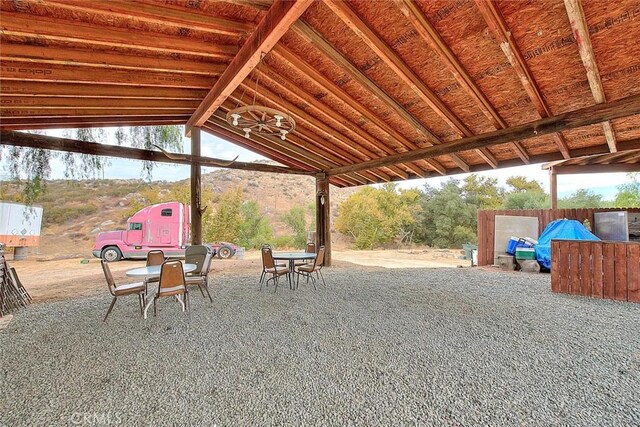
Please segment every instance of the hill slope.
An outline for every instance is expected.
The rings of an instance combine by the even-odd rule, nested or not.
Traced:
[[[36,204],[43,205],[45,222],[43,226],[41,247],[35,251],[45,258],[79,256],[86,257],[90,255],[96,233],[124,228],[135,201],[140,199],[140,193],[156,187],[161,193],[176,185],[188,185],[188,179],[177,183],[163,181],[145,182],[141,180],[57,180],[47,182],[47,191]],[[306,209],[315,202],[315,181],[313,177],[219,169],[202,175],[202,183],[204,190],[209,189],[218,194],[237,187],[242,188],[244,201],[255,200],[260,208],[262,214],[268,218],[274,230],[274,236],[292,234],[281,220],[282,215],[298,204]],[[331,187],[331,201],[332,221],[335,220],[338,205],[357,189],[352,188],[342,189]],[[0,194],[9,199],[13,198],[17,191],[14,184],[0,182],[2,189]],[[307,221],[311,220],[309,211]]]

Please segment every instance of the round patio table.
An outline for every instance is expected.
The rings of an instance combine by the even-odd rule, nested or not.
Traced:
[[[141,267],[126,271],[126,275],[130,277],[143,277],[147,278],[158,277],[160,276],[161,269],[161,265],[155,265],[153,266]],[[197,269],[197,265],[188,263],[189,264],[183,264],[183,270],[184,274],[195,271]],[[145,299],[148,300],[144,308],[143,314],[143,318],[146,319],[148,310],[152,303],[152,299],[147,297],[145,290]],[[176,295],[176,298],[184,308],[184,301]]]
[[[160,276],[161,265],[155,265],[153,266],[141,267],[126,271],[126,275],[130,277],[155,277]],[[183,272],[188,273],[196,270],[198,265],[194,264],[183,264]]]
[[[295,261],[306,260],[310,260],[315,259],[317,255],[316,253],[302,252],[280,252],[276,253],[273,253],[273,260],[287,260],[289,263],[289,280],[290,288],[293,289],[293,285],[292,276],[295,270]]]

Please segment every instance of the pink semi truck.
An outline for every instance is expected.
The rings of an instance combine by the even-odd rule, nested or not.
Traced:
[[[146,207],[137,212],[127,220],[127,229],[123,231],[102,232],[97,235],[95,244],[92,253],[95,257],[104,259],[111,262],[123,259],[146,259],[149,250],[161,249],[167,257],[183,257],[190,238],[190,206],[177,202],[167,202]],[[223,242],[208,244],[219,258],[228,258],[234,255],[237,249],[235,244]]]

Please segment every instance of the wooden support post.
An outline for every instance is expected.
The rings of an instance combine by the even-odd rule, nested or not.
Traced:
[[[557,209],[557,175],[555,171],[555,168],[551,167],[549,170],[550,182],[550,193],[551,205],[551,209]]]
[[[191,174],[190,178],[191,192],[191,245],[198,245],[202,244],[202,217],[201,194],[201,164],[195,160],[191,162]],[[191,134],[191,155],[199,157],[201,153],[201,129],[193,127]]]
[[[316,244],[319,246],[325,245],[325,254],[324,265],[330,268],[332,259],[331,254],[330,208],[329,178],[325,173],[316,174]]]

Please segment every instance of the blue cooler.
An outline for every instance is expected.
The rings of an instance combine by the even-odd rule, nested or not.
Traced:
[[[509,242],[508,240],[507,246],[505,252],[510,255],[515,255],[517,247],[532,247],[532,245],[523,238],[520,238],[516,236],[511,236]]]

